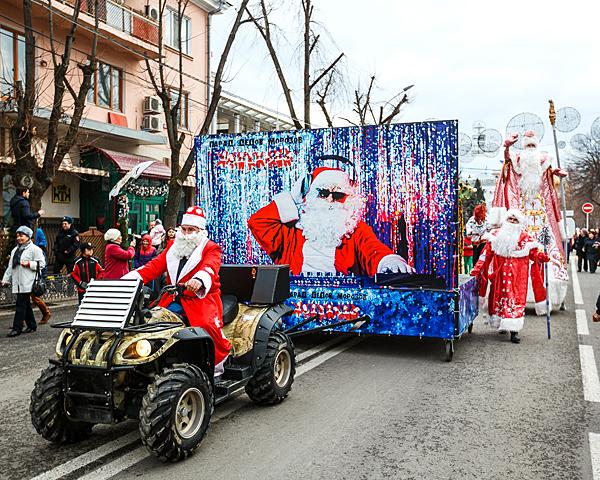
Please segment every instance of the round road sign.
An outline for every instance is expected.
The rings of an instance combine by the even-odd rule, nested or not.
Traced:
[[[582,206],[582,210],[585,214],[589,214],[593,212],[594,208],[594,206],[590,203],[584,203]]]

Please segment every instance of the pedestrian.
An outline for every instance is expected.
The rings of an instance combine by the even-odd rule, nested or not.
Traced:
[[[31,241],[33,234],[32,228],[21,226],[16,230],[16,238],[17,246],[12,250],[9,262],[2,281],[3,286],[12,285],[12,291],[16,296],[16,306],[12,329],[7,337],[16,337],[23,332],[23,321],[27,327],[23,333],[36,332],[37,327],[30,299],[33,285],[35,281],[38,268],[42,269],[45,265],[43,251]]]
[[[158,250],[162,245],[166,235],[166,232],[161,220],[157,218],[153,223],[151,221],[149,234],[151,238],[151,244]]]
[[[486,245],[486,235],[489,231],[489,226],[486,220],[486,208],[485,204],[481,204],[474,207],[473,216],[470,217],[466,225],[466,236],[470,236],[473,247],[473,263],[476,264],[482,251]]]
[[[36,212],[32,213],[29,200],[30,194],[30,190],[25,187],[16,187],[16,193],[10,201],[10,207],[12,223],[12,229],[14,233],[21,226],[26,226],[31,229],[33,228],[33,221],[46,213],[41,209]]]
[[[73,226],[73,219],[69,216],[64,216],[62,219],[61,228],[58,233],[55,241],[54,248],[55,255],[54,274],[58,276],[65,265],[68,275],[72,272],[74,265],[76,252],[78,251],[80,242],[79,233]]]
[[[144,265],[157,256],[157,250],[152,244],[152,240],[151,235],[147,234],[141,237],[141,244],[139,250],[135,253],[134,260],[134,268],[139,268]]]
[[[76,260],[71,276],[77,286],[79,303],[80,304],[91,280],[103,278],[104,270],[98,259],[93,256],[94,251],[91,243],[86,242],[80,245],[81,256]]]
[[[589,273],[595,273],[597,267],[598,259],[598,255],[600,251],[600,243],[591,229],[588,234],[588,238],[584,242],[583,247],[587,263],[589,267]]]
[[[472,270],[473,266],[473,246],[471,241],[471,237],[465,235],[463,243],[463,249],[464,271],[468,274]]]
[[[597,298],[596,304],[596,308],[595,312],[592,317],[593,322],[600,322],[600,293]]]
[[[488,280],[492,280],[488,301],[488,306],[491,326],[497,328],[500,333],[510,332],[510,341],[514,343],[520,343],[518,332],[523,328],[525,306],[527,298],[528,280],[530,276],[530,270],[529,263],[532,262],[531,279],[536,303],[546,296],[546,292],[542,282],[541,269],[542,263],[549,261],[549,256],[544,252],[539,250],[540,245],[527,233],[525,216],[517,209],[511,209],[505,215],[503,224],[495,236],[489,241],[483,254],[470,274],[479,277],[482,286],[486,284]]]
[[[105,233],[104,238],[107,243],[105,251],[105,266],[104,279],[119,279],[129,272],[129,261],[134,258],[136,242],[135,238],[132,240],[128,249],[121,248],[122,238],[121,232],[118,229],[112,228]]]
[[[169,248],[171,246],[175,239],[177,230],[173,227],[169,227],[167,230],[166,235],[166,240],[165,249]]]
[[[588,233],[586,229],[582,229],[580,232],[578,237],[575,243],[575,248],[578,259],[578,272],[581,272],[583,266],[583,269],[586,273],[588,270],[588,264],[584,249],[584,245],[587,238],[588,237]]]
[[[47,240],[42,228],[38,225],[35,231],[35,238],[34,242],[42,251],[44,256],[45,264],[41,271],[41,275],[44,280],[47,278],[47,267],[48,263],[47,248]],[[31,297],[32,302],[35,304],[42,314],[42,317],[39,323],[39,325],[47,324],[52,314],[50,309],[41,297],[38,297],[32,294]]]

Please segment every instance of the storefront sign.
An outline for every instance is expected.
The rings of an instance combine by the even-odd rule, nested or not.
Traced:
[[[56,203],[67,204],[71,202],[71,188],[66,185],[53,185],[52,190],[52,203]]]

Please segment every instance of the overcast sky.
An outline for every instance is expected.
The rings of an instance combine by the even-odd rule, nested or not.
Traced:
[[[493,2],[482,0],[436,0],[400,1],[314,0],[316,20],[328,30],[331,38],[326,40],[326,54],[333,59],[340,51],[346,54],[345,68],[351,93],[357,83],[366,84],[373,73],[377,76],[377,99],[382,101],[390,98],[407,85],[414,84],[411,94],[412,102],[404,108],[400,120],[405,121],[420,121],[428,119],[459,119],[459,131],[471,135],[473,122],[480,120],[504,134],[508,119],[521,112],[532,112],[542,117],[547,127],[542,146],[546,149],[553,149],[548,117],[548,98],[554,99],[557,109],[569,105],[581,113],[581,126],[574,132],[558,135],[568,143],[573,133],[588,133],[592,121],[600,115],[600,37],[598,31],[600,4],[598,0],[570,1],[543,0]],[[280,87],[264,45],[247,24],[236,42],[228,71],[226,90],[280,111],[286,109]],[[290,73],[292,89],[299,89],[301,77],[292,73],[299,63],[293,48],[300,38],[294,1],[286,0],[289,7],[279,11],[277,19],[282,31],[283,60]],[[213,64],[215,68],[235,11],[231,11],[213,19]],[[480,157],[463,168],[497,168],[500,160]],[[336,116],[349,116],[350,100],[343,99],[331,108]],[[335,125],[348,125],[338,118]]]

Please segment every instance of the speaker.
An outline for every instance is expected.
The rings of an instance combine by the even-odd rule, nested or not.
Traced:
[[[222,294],[228,294],[236,296],[239,302],[258,304],[274,304],[284,302],[289,296],[290,292],[289,269],[289,265],[222,265],[219,274],[221,282],[221,290]]]

